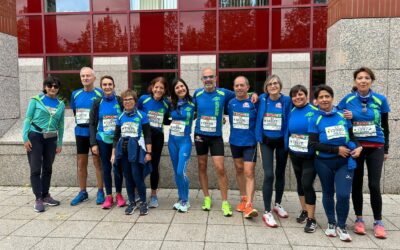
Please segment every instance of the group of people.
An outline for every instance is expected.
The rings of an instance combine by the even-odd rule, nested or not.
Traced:
[[[216,87],[217,77],[213,69],[207,68],[202,71],[203,88],[198,89],[190,96],[188,85],[180,77],[173,81],[169,96],[167,81],[162,77],[154,78],[148,88],[149,94],[138,97],[134,90],[123,91],[118,97],[115,92],[115,84],[112,76],[103,76],[100,80],[100,89],[94,87],[95,76],[92,68],[84,67],[80,73],[83,88],[72,92],[70,106],[74,113],[76,124],[75,131],[77,151],[77,163],[80,191],[70,204],[75,206],[89,198],[86,189],[88,154],[91,149],[96,173],[98,190],[96,200],[105,209],[111,208],[115,202],[118,207],[126,206],[125,215],[133,214],[137,208],[141,216],[149,213],[149,207],[158,207],[158,192],[160,156],[164,143],[164,125],[169,125],[168,147],[178,190],[178,201],[171,207],[181,212],[186,212],[190,209],[189,194],[189,179],[186,173],[191,154],[192,144],[191,136],[193,120],[195,121],[194,140],[198,163],[199,179],[204,198],[202,209],[209,212],[213,204],[208,187],[207,163],[210,152],[222,199],[221,209],[224,216],[233,216],[232,208],[228,200],[228,181],[224,163],[224,144],[222,134],[225,113],[229,116],[230,132],[229,142],[236,173],[237,185],[240,191],[241,199],[235,210],[242,213],[246,219],[258,216],[258,212],[252,204],[255,190],[255,168],[258,150],[264,171],[263,189],[264,213],[261,217],[268,227],[278,227],[273,213],[282,218],[287,218],[288,214],[281,204],[285,185],[285,170],[289,154],[297,182],[297,189],[301,210],[296,222],[305,223],[304,232],[315,233],[317,226],[315,211],[316,196],[313,184],[318,173],[323,193],[322,201],[328,221],[326,235],[332,237],[339,236],[342,241],[352,241],[346,227],[351,192],[356,216],[354,232],[358,234],[366,234],[363,216],[363,195],[362,190],[365,161],[368,169],[368,182],[374,219],[374,235],[378,238],[386,238],[386,233],[382,220],[382,202],[380,184],[383,162],[388,157],[389,141],[388,113],[390,109],[386,98],[370,89],[375,77],[370,68],[362,67],[354,72],[354,85],[350,93],[341,100],[337,106],[333,105],[334,93],[328,85],[320,85],[313,91],[314,103],[310,105],[307,88],[302,85],[292,87],[288,97],[281,93],[282,83],[278,75],[272,75],[265,81],[263,94],[249,93],[250,85],[248,79],[243,76],[236,77],[233,84],[233,91]],[[24,123],[23,138],[31,171],[31,185],[36,198],[34,210],[42,213],[46,205],[55,206],[61,204],[50,196],[49,189],[53,162],[56,154],[61,152],[64,125],[64,103],[56,98],[61,84],[56,77],[48,77],[43,84],[43,93],[31,98]],[[147,202],[145,179],[150,174],[151,196]],[[128,198],[127,203],[121,193],[124,177]],[[114,178],[116,194],[114,200],[112,192],[112,171]],[[275,198],[272,204],[272,197],[275,181]]]

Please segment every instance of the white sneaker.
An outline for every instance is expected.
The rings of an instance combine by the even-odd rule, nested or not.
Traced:
[[[330,237],[335,237],[337,236],[336,232],[336,228],[335,224],[329,224],[328,222],[328,226],[326,230],[325,229],[325,234]]]
[[[263,220],[265,224],[269,227],[275,228],[279,226],[277,224],[276,222],[272,213],[273,212],[265,212],[263,216],[262,217]]]
[[[178,210],[179,212],[184,213],[188,212],[188,211],[190,207],[190,203],[188,202],[181,202],[180,206]]]
[[[175,210],[179,210],[179,209],[181,205],[181,201],[179,199],[175,204],[174,202],[173,209]]]
[[[273,210],[279,217],[284,218],[288,218],[288,214],[282,206],[278,203],[276,203],[273,209]]]
[[[346,228],[342,228],[338,227],[337,226],[336,231],[339,236],[340,240],[347,242],[351,242],[352,240],[352,239],[349,233],[348,233]]]

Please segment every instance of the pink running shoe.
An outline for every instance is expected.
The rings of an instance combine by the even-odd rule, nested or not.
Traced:
[[[382,239],[386,239],[387,235],[387,234],[383,225],[379,224],[375,224],[374,227],[374,236],[377,238]]]
[[[124,198],[121,193],[117,193],[116,196],[116,200],[118,208],[119,207],[124,207],[126,204],[126,202]]]
[[[113,203],[113,199],[112,195],[107,195],[105,200],[103,204],[102,205],[102,209],[110,209],[113,205],[114,201]]]
[[[364,221],[357,221],[357,219],[354,225],[354,233],[361,235],[365,235],[366,234],[365,225]]]

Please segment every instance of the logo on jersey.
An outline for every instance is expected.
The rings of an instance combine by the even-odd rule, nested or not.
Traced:
[[[248,102],[244,102],[246,103],[243,103],[243,108],[249,108],[250,106]]]
[[[282,108],[282,104],[279,102],[277,103],[276,103],[275,107],[281,109]]]

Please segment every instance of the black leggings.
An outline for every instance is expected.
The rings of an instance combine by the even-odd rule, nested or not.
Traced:
[[[368,183],[370,194],[371,205],[375,221],[376,220],[382,220],[382,200],[380,188],[380,183],[381,177],[384,158],[384,147],[381,148],[364,148],[359,158],[357,158],[357,168],[355,169],[353,182],[352,187],[352,198],[354,209],[356,216],[362,216],[363,202],[363,186],[364,166],[364,162],[366,162],[368,173]]]
[[[297,191],[299,196],[305,196],[305,200],[306,204],[311,205],[315,205],[316,199],[316,194],[313,185],[316,175],[316,171],[314,167],[314,158],[306,158],[299,156],[297,156],[291,153],[290,156],[297,182]]]
[[[164,147],[164,134],[156,129],[152,129],[151,131],[152,135],[151,137],[152,143],[152,158],[151,162],[152,166],[152,171],[150,175],[150,185],[152,190],[156,190],[158,189],[159,181],[159,166],[163,145]]]

